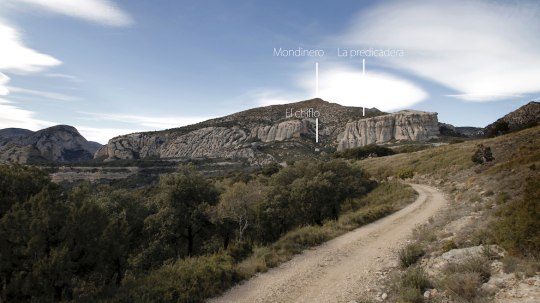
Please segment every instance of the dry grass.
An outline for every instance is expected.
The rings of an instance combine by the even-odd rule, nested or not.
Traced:
[[[251,277],[258,272],[264,272],[271,268],[289,260],[295,255],[310,247],[315,246],[357,228],[382,218],[402,208],[415,200],[417,193],[408,185],[402,184],[398,182],[388,182],[380,185],[366,196],[352,204],[360,206],[356,211],[351,211],[345,214],[337,221],[328,221],[322,226],[306,226],[299,228],[284,235],[280,239],[270,246],[255,248],[254,253],[237,266],[239,273],[245,278]]]
[[[404,172],[414,172],[413,181],[434,184],[445,191],[449,195],[450,207],[426,224],[415,229],[411,246],[418,246],[429,256],[436,256],[455,248],[489,244],[499,244],[511,252],[521,252],[522,256],[514,254],[503,260],[505,272],[514,272],[522,276],[533,275],[540,269],[540,265],[534,257],[540,242],[540,233],[535,204],[524,202],[540,195],[536,184],[540,184],[540,126],[496,138],[477,140],[444,146],[407,154],[400,154],[379,159],[368,159],[357,162],[360,166],[378,179],[403,176]],[[432,277],[438,290],[446,290],[455,302],[487,302],[490,297],[479,289],[490,277],[490,256],[486,253],[480,256],[472,257],[459,264],[452,264],[437,277]],[[396,280],[393,285],[398,291],[398,302],[422,302],[417,289],[403,286],[402,281]],[[495,161],[481,165],[474,164],[471,158],[478,144],[491,147]],[[475,219],[472,223],[463,225],[451,232],[445,231],[447,224],[463,217],[472,215]],[[398,253],[404,266],[414,263],[410,253],[405,249]],[[520,243],[511,242],[517,238]]]

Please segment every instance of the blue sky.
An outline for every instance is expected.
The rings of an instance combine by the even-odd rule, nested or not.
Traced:
[[[35,130],[57,124],[72,124],[88,139],[104,143],[114,136],[137,131],[166,129],[188,124],[258,106],[299,101],[318,96],[344,105],[374,107],[389,111],[407,108],[438,112],[440,121],[462,126],[483,126],[526,103],[540,98],[540,8],[534,1],[408,1],[279,1],[259,0],[209,1],[47,0],[3,0],[0,4],[0,128],[17,127]],[[403,50],[403,56],[381,57],[337,57],[337,48],[360,50],[369,48]],[[320,49],[325,51],[324,57],[275,57],[272,50],[280,47],[286,49]],[[319,62],[319,95],[315,91],[315,62]],[[362,74],[362,58],[367,64]]]

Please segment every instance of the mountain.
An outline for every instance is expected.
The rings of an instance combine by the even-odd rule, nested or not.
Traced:
[[[99,143],[87,141],[74,127],[65,125],[58,125],[35,132],[24,129],[9,128],[0,130],[0,162],[34,163],[47,161],[60,162],[83,161],[93,159],[93,154],[102,146]]]
[[[188,126],[164,131],[135,133],[113,138],[96,153],[96,158],[104,160],[129,159],[223,159],[244,161],[252,165],[314,157],[322,153],[370,144],[404,140],[421,141],[428,140],[438,135],[438,127],[437,114],[414,111],[406,111],[390,114],[382,112],[374,108],[364,110],[360,107],[347,107],[317,99],[294,103],[257,108]],[[317,131],[318,122],[318,142],[316,142]]]
[[[442,136],[456,137],[475,138],[484,137],[484,128],[476,127],[457,127],[450,124],[444,123],[439,123],[439,131]]]
[[[0,129],[0,141],[2,141],[10,139],[17,138],[29,135],[33,133],[32,131],[26,129],[14,128],[7,128],[5,129]]]
[[[492,137],[511,132],[535,126],[540,122],[540,102],[532,101],[527,104],[510,113],[499,119],[493,123],[487,126],[484,131],[488,137]]]

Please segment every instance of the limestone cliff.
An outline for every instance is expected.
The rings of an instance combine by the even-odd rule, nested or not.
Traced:
[[[73,127],[65,125],[60,125],[34,132],[22,129],[6,129],[0,130],[0,162],[36,163],[37,162],[49,161],[62,162],[91,160],[96,150],[102,146],[97,143],[88,141]]]
[[[379,144],[394,141],[425,141],[439,136],[439,129],[437,113],[432,113],[406,110],[399,112],[347,123],[344,132],[337,136],[337,151],[352,148],[359,147],[371,144]]]
[[[364,110],[360,107],[347,107],[317,99],[295,103],[258,108],[180,128],[156,132],[136,133],[117,137],[112,139],[96,153],[95,157],[103,160],[126,159],[223,159],[241,160],[251,164],[262,164],[274,161],[282,161],[297,157],[299,159],[318,155],[317,150],[327,150],[348,148],[373,143],[382,143],[394,140],[425,140],[438,134],[437,114],[407,111],[388,115],[376,109],[368,109]],[[318,132],[319,142],[315,143],[316,130],[315,123],[317,118],[319,125]]]

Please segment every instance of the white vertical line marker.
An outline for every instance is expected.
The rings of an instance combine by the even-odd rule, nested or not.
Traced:
[[[365,59],[362,59],[362,70],[364,76],[365,74]]]
[[[316,88],[316,96],[314,97],[318,97],[319,93],[319,64],[320,63],[316,62],[315,67],[315,74],[316,86],[315,84]]]
[[[365,59],[362,59],[362,72],[364,76],[365,74]],[[363,116],[365,116],[365,107],[363,107]]]
[[[316,118],[316,143],[320,142],[319,141],[318,134],[318,118]]]

